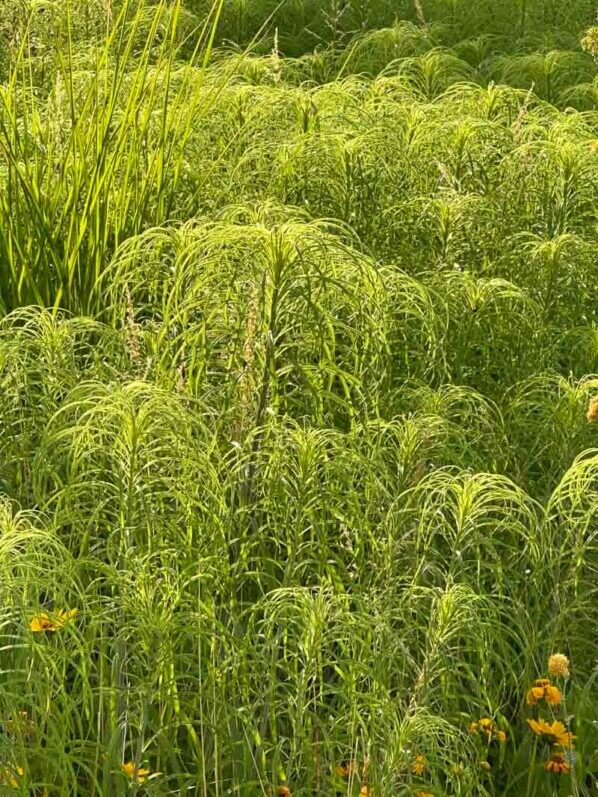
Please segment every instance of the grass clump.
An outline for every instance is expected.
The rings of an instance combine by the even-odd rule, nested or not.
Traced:
[[[596,547],[598,376],[597,286],[595,276],[598,139],[594,10],[589,3],[404,1],[172,2],[141,0],[35,3],[0,3],[0,613],[0,792],[48,797],[174,794],[391,797],[590,796],[596,788]]]

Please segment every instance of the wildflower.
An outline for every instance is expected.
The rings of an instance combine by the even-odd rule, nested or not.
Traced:
[[[358,770],[357,764],[353,759],[348,762],[344,762],[339,765],[335,766],[335,774],[340,777],[347,778],[356,775]]]
[[[598,421],[598,396],[594,396],[590,401],[587,412],[586,417],[588,422],[594,422]]]
[[[412,766],[412,773],[418,776],[422,776],[425,771],[427,763],[426,758],[421,754],[416,754],[414,762]]]
[[[46,632],[55,632],[63,628],[70,620],[75,618],[78,614],[78,609],[60,610],[54,615],[50,615],[45,612],[42,612],[31,619],[30,624],[30,629],[33,633]]]
[[[575,736],[568,731],[563,723],[559,721],[555,721],[549,723],[542,719],[537,720],[531,719],[526,720],[532,731],[538,735],[546,737],[549,742],[555,744],[570,747]]]
[[[480,763],[481,768],[487,771],[490,771],[491,769],[491,764],[487,761],[485,760],[481,762]]]
[[[127,777],[136,782],[143,783],[147,778],[150,774],[151,771],[149,769],[141,768],[137,768],[132,761],[121,765],[123,771]]]
[[[27,711],[22,710],[17,712],[16,717],[3,721],[3,726],[5,733],[13,735],[20,735],[26,738],[31,738],[35,733],[36,727],[34,721],[29,718]]]
[[[550,655],[548,662],[548,670],[551,675],[558,677],[568,678],[570,674],[569,671],[569,659],[563,654],[558,653]],[[596,416],[598,420],[598,398],[596,401]]]
[[[598,26],[593,26],[587,30],[581,40],[581,45],[583,50],[589,53],[596,58],[598,58]]]
[[[566,760],[563,754],[559,753],[553,753],[549,759],[544,764],[544,768],[548,771],[557,774],[569,773],[571,770],[571,766]]]
[[[545,700],[550,705],[556,705],[560,704],[562,697],[561,693],[558,688],[552,685],[549,679],[537,679],[532,687],[528,692],[526,698],[527,705],[535,705],[541,700]]]
[[[435,797],[432,793],[420,790],[420,791],[415,792],[415,797]]]
[[[363,784],[360,789],[359,796],[360,797],[370,797],[370,793],[367,784]]]
[[[278,797],[293,797],[289,788],[283,785],[279,785],[276,790],[277,796]]]
[[[18,778],[22,777],[24,773],[24,769],[21,767],[17,767],[13,769],[9,768],[4,768],[0,770],[0,784],[6,786],[13,788],[19,788],[19,782]]]
[[[506,742],[507,736],[505,732],[499,729],[492,719],[488,718],[483,718],[478,721],[473,721],[469,727],[470,732],[475,733],[480,731],[486,735],[489,740],[495,740],[501,743]]]

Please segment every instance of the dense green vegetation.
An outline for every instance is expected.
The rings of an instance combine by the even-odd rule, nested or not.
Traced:
[[[0,0],[0,793],[100,797],[125,794],[401,797],[407,795],[513,796],[594,795],[598,786],[598,584],[598,270],[598,35],[595,0],[170,0]],[[563,721],[549,732],[526,720]]]

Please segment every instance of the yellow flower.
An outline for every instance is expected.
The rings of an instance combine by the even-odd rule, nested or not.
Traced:
[[[549,679],[537,679],[534,686],[528,692],[526,698],[527,705],[536,705],[539,701],[544,699],[549,705],[556,705],[560,704],[562,697],[561,693],[558,688],[552,685]]]
[[[564,757],[561,753],[553,753],[549,759],[544,764],[544,768],[548,771],[557,774],[568,773],[571,771],[571,767]]]
[[[489,771],[491,770],[491,766],[489,762],[487,761],[482,761],[480,764],[481,768],[482,768],[487,771]]]
[[[570,674],[569,671],[569,659],[563,654],[558,653],[550,655],[548,662],[548,671],[552,676],[559,677],[568,678]],[[596,401],[596,419],[598,419],[598,398]]]
[[[0,784],[6,786],[13,788],[19,788],[19,782],[18,778],[22,777],[24,773],[24,769],[21,767],[17,767],[13,769],[9,768],[4,768],[0,770]]]
[[[548,737],[548,741],[554,744],[561,745],[567,747],[572,747],[572,743],[575,736],[568,731],[562,722],[556,721],[549,723],[542,719],[537,720],[531,719],[526,720],[532,731],[538,735]]]
[[[123,771],[127,777],[136,782],[143,783],[151,773],[150,769],[140,768],[136,768],[135,764],[131,761],[121,765]]]
[[[588,408],[586,416],[588,422],[594,422],[598,421],[598,396],[591,398]]]
[[[427,763],[426,758],[421,754],[416,754],[414,762],[412,766],[412,773],[420,777],[425,771]]]
[[[36,616],[30,621],[30,630],[35,633],[46,631],[55,631],[56,629],[55,625],[50,619],[46,613],[41,614]]]
[[[420,791],[415,792],[415,797],[435,797],[432,793],[420,790]]]
[[[283,785],[279,785],[276,790],[277,796],[280,797],[293,797],[289,788]]]
[[[46,632],[55,632],[63,628],[70,620],[75,618],[78,614],[78,609],[60,610],[55,615],[50,615],[46,612],[42,612],[32,618],[30,622],[30,629],[33,633]]]
[[[370,797],[370,793],[367,784],[363,784],[360,789],[359,796],[360,797]]]
[[[335,766],[335,774],[340,777],[347,778],[356,775],[358,771],[356,761],[352,760],[348,762],[344,762],[339,765]]]
[[[492,719],[488,718],[483,718],[478,721],[472,722],[469,727],[470,732],[475,733],[479,731],[483,732],[489,740],[493,739],[502,743],[506,742],[507,736],[505,732],[499,729]]]

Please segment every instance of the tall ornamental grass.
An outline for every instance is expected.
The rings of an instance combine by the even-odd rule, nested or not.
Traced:
[[[595,40],[591,4],[509,0],[501,5],[453,0],[289,2],[102,0],[84,3],[0,3],[0,793],[55,797],[142,795],[321,797],[592,797],[598,782],[596,759],[598,426],[598,300],[595,270],[598,161]]]

